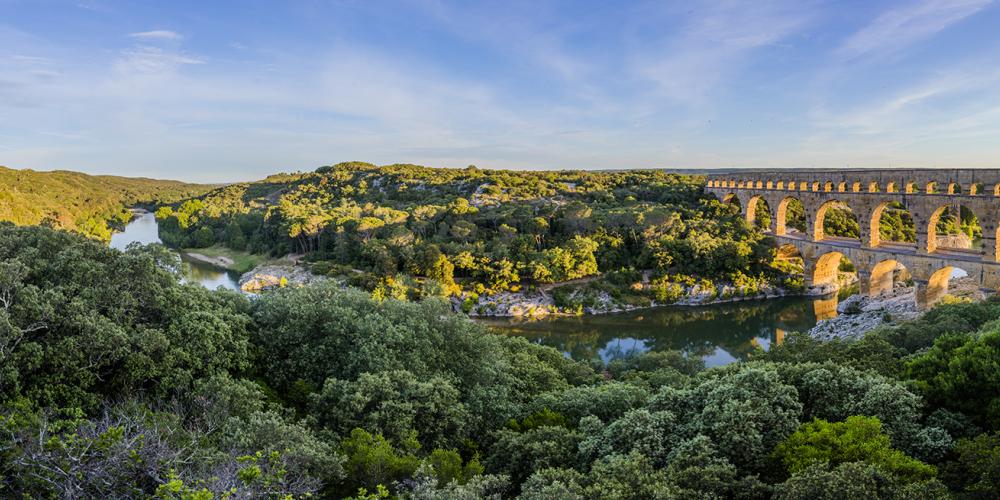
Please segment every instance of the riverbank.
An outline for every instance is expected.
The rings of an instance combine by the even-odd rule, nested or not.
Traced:
[[[866,297],[859,294],[850,296],[838,304],[836,317],[819,321],[816,326],[809,330],[809,335],[821,340],[846,339],[858,339],[869,331],[881,326],[889,326],[917,318],[925,312],[918,309],[916,303],[915,288],[911,286],[897,286],[891,291],[875,297]],[[953,278],[949,284],[949,292],[944,300],[962,300],[979,301],[985,298],[974,279],[966,278]]]
[[[589,305],[573,307],[559,306],[554,296],[541,290],[529,292],[508,292],[479,296],[469,294],[452,299],[453,309],[465,312],[471,317],[487,317],[510,318],[514,317],[537,318],[556,316],[605,315],[671,306],[696,307],[786,297],[817,297],[831,294],[831,290],[824,288],[805,290],[789,290],[774,286],[766,286],[751,292],[729,285],[723,285],[706,289],[694,285],[684,289],[676,300],[669,302],[661,302],[651,299],[625,301],[617,299],[609,292],[601,291],[586,299]],[[580,289],[569,293],[568,300],[577,300]]]
[[[212,247],[193,249],[195,248],[181,249],[180,253],[189,258],[196,261],[207,264],[226,270],[233,271],[241,274],[246,273],[263,264],[268,260],[265,256],[236,251],[218,245]]]

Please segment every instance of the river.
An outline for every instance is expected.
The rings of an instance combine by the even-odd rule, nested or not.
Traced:
[[[185,282],[198,283],[213,290],[219,287],[235,290],[239,290],[239,274],[216,267],[209,264],[192,259],[181,252],[182,268],[182,277]],[[142,210],[134,210],[135,215],[131,222],[127,224],[123,232],[113,234],[110,244],[112,248],[123,250],[130,244],[136,242],[143,244],[161,243],[158,233],[158,224],[153,213]]]
[[[750,301],[701,307],[663,307],[610,315],[562,316],[536,320],[476,319],[504,334],[522,336],[535,343],[554,347],[573,359],[609,361],[615,358],[650,350],[674,349],[703,359],[707,366],[718,366],[746,359],[759,348],[768,349],[775,343],[781,343],[788,332],[809,330],[820,319],[835,316],[836,298],[815,299],[798,297]],[[182,277],[187,282],[198,283],[210,289],[219,288],[238,289],[239,275],[187,257],[182,253]],[[131,243],[160,243],[155,217],[151,212],[137,210],[136,215],[123,232],[114,234],[111,241],[112,248],[124,249]]]

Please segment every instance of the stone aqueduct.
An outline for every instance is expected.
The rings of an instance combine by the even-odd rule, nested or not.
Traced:
[[[709,176],[706,190],[724,201],[738,200],[748,223],[754,223],[758,202],[765,200],[773,222],[765,229],[772,233],[779,245],[792,245],[799,251],[805,263],[806,285],[822,285],[835,282],[841,257],[847,257],[857,268],[862,294],[876,295],[891,289],[896,269],[901,265],[907,269],[915,282],[917,304],[922,308],[930,307],[946,294],[953,268],[960,268],[977,281],[983,292],[992,293],[1000,289],[1000,248],[997,243],[1000,226],[1000,169],[920,170],[849,170],[749,171]],[[963,250],[939,247],[936,231],[937,222],[946,208],[964,206],[976,215],[982,228],[982,250]],[[881,214],[895,201],[910,211],[916,230],[916,244],[880,241],[879,226]],[[845,205],[851,209],[860,225],[860,240],[824,236],[824,217],[828,209]],[[798,199],[803,205],[807,223],[806,234],[786,229],[786,211],[792,199]]]

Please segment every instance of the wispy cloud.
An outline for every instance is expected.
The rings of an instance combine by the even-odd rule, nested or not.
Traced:
[[[634,74],[656,84],[663,95],[681,101],[697,101],[704,97],[728,74],[735,72],[744,65],[747,56],[756,49],[776,44],[804,27],[812,16],[810,2],[722,2],[701,2],[686,13],[672,13],[686,20],[680,29],[668,33],[665,37],[650,40],[640,39],[635,41],[636,51],[631,66]],[[663,22],[654,17],[650,22]]]
[[[158,47],[143,45],[139,45],[122,51],[120,58],[116,61],[115,66],[116,71],[123,74],[148,75],[156,75],[174,72],[179,66],[188,65],[204,64],[204,60],[175,51],[166,50]]]
[[[182,40],[183,36],[176,32],[168,30],[153,30],[142,32],[130,33],[128,37],[145,40],[176,41]]]
[[[994,0],[918,0],[907,5],[884,12],[873,21],[849,37],[836,51],[839,55],[847,58],[891,54],[929,38],[990,5]]]

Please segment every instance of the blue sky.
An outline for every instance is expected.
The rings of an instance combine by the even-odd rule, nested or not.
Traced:
[[[0,0],[0,164],[14,168],[59,169],[204,181],[250,180],[278,171],[306,170],[340,161],[409,162],[434,166],[538,169],[752,167],[1000,167],[1000,5],[989,0],[841,1],[526,1],[479,2],[434,0],[210,1]]]

